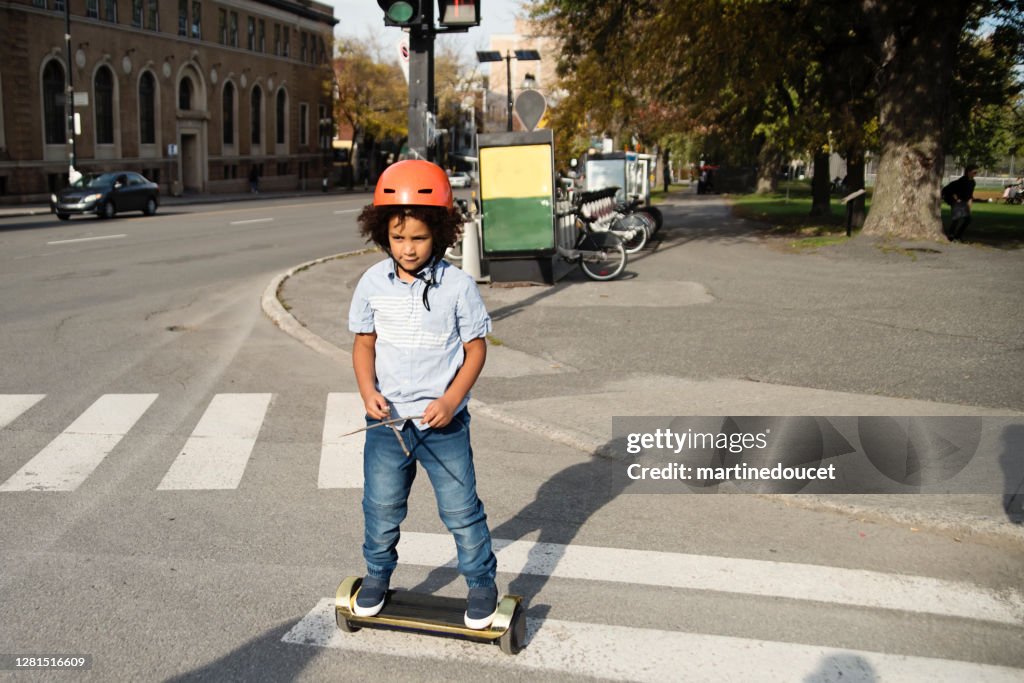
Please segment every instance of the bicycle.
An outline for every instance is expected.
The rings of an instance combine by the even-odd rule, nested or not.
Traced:
[[[592,226],[598,220],[585,215],[582,209],[582,202],[572,201],[572,209],[556,215],[560,221],[571,216],[577,233],[575,240],[571,248],[556,246],[558,256],[567,262],[580,265],[581,269],[588,278],[598,281],[605,281],[613,279],[622,273],[627,263],[627,255],[621,239],[614,232],[595,230]],[[462,237],[445,251],[445,259],[457,265],[462,263]],[[467,221],[472,221],[468,203],[463,200],[456,200],[459,210]]]
[[[572,202],[572,210],[557,214],[560,222],[571,217],[577,235],[571,248],[556,245],[557,254],[567,262],[579,265],[585,276],[596,281],[607,281],[617,277],[624,271],[627,261],[627,254],[621,239],[612,232],[594,230],[592,226],[597,220],[586,215],[582,209],[582,202]]]

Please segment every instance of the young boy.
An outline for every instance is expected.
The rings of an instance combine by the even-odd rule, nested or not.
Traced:
[[[405,160],[388,167],[378,180],[373,203],[359,214],[360,232],[381,247],[389,257],[371,267],[357,284],[349,314],[349,328],[356,336],[353,348],[353,365],[369,426],[388,419],[423,416],[397,423],[396,430],[384,425],[367,430],[364,454],[364,556],[368,570],[356,597],[354,612],[361,616],[373,616],[381,610],[398,557],[396,548],[418,462],[426,471],[434,490],[441,519],[455,538],[459,569],[470,588],[464,620],[468,628],[483,629],[491,624],[497,606],[496,565],[483,506],[477,495],[470,437],[469,392],[483,367],[486,354],[485,337],[492,325],[474,280],[440,258],[457,238],[461,226],[447,176],[441,168],[424,160]]]

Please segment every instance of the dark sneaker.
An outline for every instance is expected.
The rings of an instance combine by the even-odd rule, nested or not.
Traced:
[[[467,603],[467,608],[464,618],[465,625],[471,629],[479,630],[487,628],[491,623],[496,613],[498,594],[496,586],[492,586],[482,588],[470,588]]]
[[[389,585],[389,581],[370,576],[366,576],[363,580],[357,593],[353,611],[356,616],[374,616],[380,612],[385,601]]]

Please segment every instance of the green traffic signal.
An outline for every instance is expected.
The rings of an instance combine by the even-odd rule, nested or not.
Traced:
[[[407,23],[413,18],[415,11],[412,3],[403,1],[398,1],[390,3],[386,11],[386,15],[389,20],[397,24],[403,24]]]

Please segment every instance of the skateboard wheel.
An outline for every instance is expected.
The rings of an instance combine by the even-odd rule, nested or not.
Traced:
[[[514,655],[520,652],[524,643],[526,622],[524,613],[521,604],[517,604],[514,611],[508,630],[499,637],[499,646],[502,652],[508,655]]]
[[[339,629],[343,632],[348,633],[354,633],[360,630],[361,627],[353,625],[348,619],[338,618],[337,621]]]

